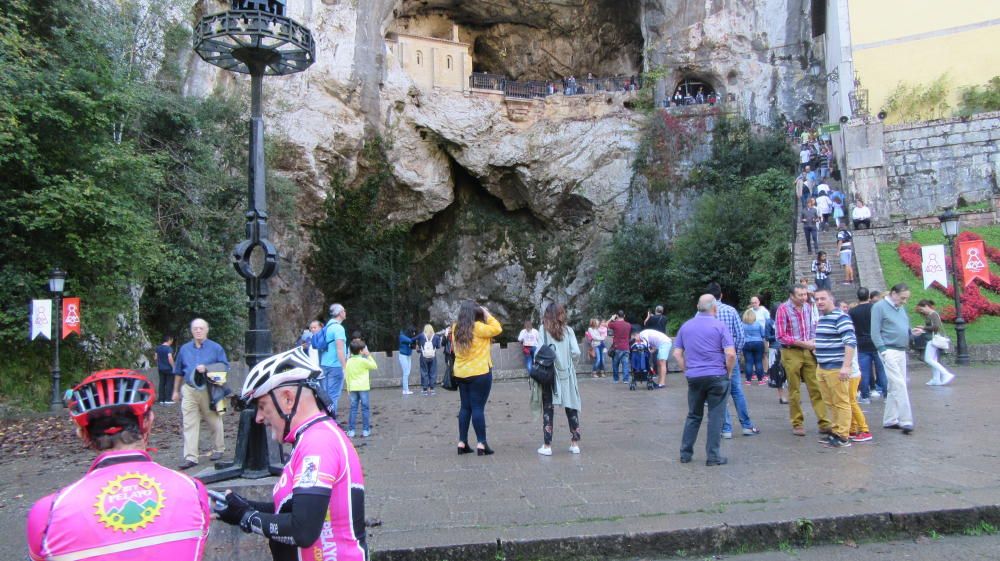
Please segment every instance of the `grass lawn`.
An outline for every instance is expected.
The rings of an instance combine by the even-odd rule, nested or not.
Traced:
[[[878,244],[878,251],[887,287],[905,281],[911,288],[911,295],[909,304],[911,325],[923,325],[923,318],[913,310],[916,302],[922,299],[929,299],[935,302],[939,311],[952,302],[944,293],[932,288],[923,290],[923,281],[915,276],[899,258],[896,250],[898,243]],[[1000,343],[1000,317],[984,315],[966,327],[966,338],[969,344]],[[947,244],[939,228],[915,231],[912,240],[922,245]],[[986,244],[995,247],[1000,247],[1000,226],[970,229],[984,238]],[[992,301],[1000,303],[1000,296],[990,291],[981,289],[982,294]],[[953,324],[945,323],[945,329],[954,342]],[[1000,267],[991,262],[990,266],[994,274],[1000,274]]]

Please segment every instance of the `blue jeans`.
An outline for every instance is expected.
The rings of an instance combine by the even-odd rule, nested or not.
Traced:
[[[605,368],[604,352],[605,348],[603,341],[598,347],[592,347],[595,353],[595,357],[594,362],[592,367],[592,371],[597,372],[602,372]]]
[[[360,402],[362,417],[362,426],[364,431],[370,431],[370,406],[369,391],[349,391],[350,401],[350,410],[347,430],[354,430],[356,424],[359,401]]]
[[[726,398],[730,382],[726,376],[705,376],[707,377],[688,378],[688,399],[689,411],[685,421],[680,452],[681,459],[691,459],[695,442],[703,419],[705,406],[708,408],[708,425],[706,435],[706,460],[717,461],[720,457],[720,445],[721,433],[719,429],[722,422],[722,410],[726,409]],[[735,385],[739,385],[739,380],[737,376]]]
[[[529,350],[529,353],[525,354],[522,350],[522,353],[524,357],[525,365],[525,370],[530,374],[533,361],[533,357],[535,352],[536,347],[523,347]]]
[[[883,363],[877,352],[858,352],[858,358],[862,379],[860,385],[861,397],[866,399],[870,398],[870,394],[872,387],[872,367],[874,364],[875,370],[875,385],[880,392],[885,396],[887,387],[887,381]]]
[[[629,352],[627,351],[616,350],[612,365],[613,375],[613,381],[619,381],[619,372],[621,372],[623,382],[627,382],[630,380],[629,371],[630,365]]]
[[[336,366],[323,366],[322,369],[324,377],[324,387],[331,401],[331,408],[336,415],[337,405],[343,389],[344,381],[344,375],[342,367]]]
[[[470,420],[476,434],[478,443],[486,443],[485,405],[488,399],[492,384],[492,370],[486,374],[467,378],[455,378],[458,386],[461,404],[458,416],[459,430],[459,440],[468,446],[468,431]]]
[[[742,428],[746,429],[753,428],[753,424],[751,420],[745,396],[740,382],[741,374],[738,360],[734,367],[732,378],[734,382],[730,384],[730,391]],[[731,418],[728,405],[725,410],[722,432],[732,432]]]
[[[763,341],[751,341],[744,344],[743,352],[746,366],[749,370],[746,374],[746,380],[751,381],[756,372],[758,380],[762,380],[764,376],[763,361],[764,345]]]
[[[432,390],[436,385],[436,358],[428,359],[421,356],[420,361],[421,385],[423,390]]]

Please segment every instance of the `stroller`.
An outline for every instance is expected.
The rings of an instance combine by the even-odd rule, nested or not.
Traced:
[[[634,391],[638,382],[645,382],[648,391],[654,389],[654,377],[653,364],[650,351],[648,345],[640,340],[631,344],[630,351],[630,361],[631,379],[629,389]]]

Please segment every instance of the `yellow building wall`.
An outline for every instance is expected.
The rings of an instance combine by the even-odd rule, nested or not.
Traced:
[[[849,5],[854,67],[861,81],[861,88],[869,90],[869,109],[874,114],[884,107],[888,97],[900,82],[926,85],[947,72],[953,92],[949,104],[956,109],[960,92],[963,87],[984,84],[1000,73],[1000,24],[994,22],[971,29],[957,30],[951,29],[1000,19],[1000,0],[852,0]],[[912,35],[940,32],[938,36],[918,38]],[[886,41],[890,44],[877,44]]]
[[[418,87],[425,89],[437,87],[462,91],[467,88],[472,69],[472,59],[466,44],[401,35],[393,42],[388,42],[391,52]]]

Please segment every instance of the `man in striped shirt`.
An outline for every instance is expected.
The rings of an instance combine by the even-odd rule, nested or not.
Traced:
[[[815,354],[818,366],[817,376],[824,403],[832,421],[831,433],[820,442],[832,447],[847,447],[851,445],[849,434],[851,419],[850,388],[850,378],[853,360],[857,345],[853,324],[849,316],[839,309],[831,292],[826,289],[818,289],[815,294],[817,306],[821,315],[816,327]]]
[[[789,299],[780,305],[776,313],[776,336],[782,347],[781,360],[786,373],[789,390],[790,416],[794,435],[805,436],[800,390],[801,384],[805,383],[813,409],[816,415],[821,435],[830,433],[830,425],[816,376],[817,363],[813,351],[815,347],[815,324],[813,320],[811,307],[807,302],[807,287],[802,284],[789,286]]]

